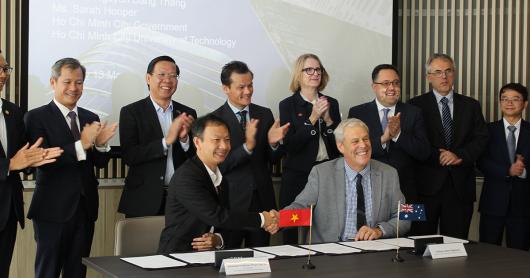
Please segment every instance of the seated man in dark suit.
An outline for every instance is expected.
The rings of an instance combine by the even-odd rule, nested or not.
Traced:
[[[483,173],[485,178],[479,205],[480,214],[480,224],[479,229],[480,241],[494,244],[501,245],[505,228],[506,230],[506,247],[515,248],[528,251],[530,247],[530,181],[528,176],[530,169],[527,161],[530,157],[530,124],[521,117],[528,104],[528,89],[519,83],[511,83],[502,87],[499,93],[500,107],[503,119],[488,124],[489,138],[488,144],[478,163],[479,168]]]
[[[425,130],[421,112],[417,107],[400,102],[400,77],[398,71],[393,65],[382,64],[375,67],[372,73],[372,89],[375,95],[375,100],[370,102],[351,107],[347,118],[357,118],[365,122],[370,129],[370,138],[372,145],[372,158],[390,165],[398,171],[401,190],[405,196],[407,202],[417,202],[418,197],[415,170],[417,163],[428,158],[430,151],[430,147]]]
[[[218,165],[225,160],[231,148],[228,125],[220,118],[211,113],[196,120],[192,126],[193,143],[196,148],[196,156],[186,161],[176,171],[169,185],[166,206],[166,226],[162,232],[160,238],[159,253],[168,253],[182,251],[201,250],[209,250],[223,247],[223,234],[227,235],[227,230],[246,229],[258,229],[262,227],[268,230],[277,230],[277,220],[272,213],[264,211],[260,213],[229,209],[229,188],[219,169]]]
[[[337,127],[334,132],[337,148],[345,156],[314,166],[311,171],[306,186],[300,194],[296,197],[295,201],[283,209],[292,209],[307,208],[314,204],[312,234],[313,243],[324,242],[334,242],[348,240],[371,240],[386,237],[395,237],[398,223],[398,215],[397,210],[399,201],[404,202],[404,197],[400,189],[397,171],[393,167],[375,160],[371,159],[371,145],[368,127],[360,120],[353,118],[342,121]],[[399,221],[399,230],[400,236],[406,234],[410,227],[410,221]]]

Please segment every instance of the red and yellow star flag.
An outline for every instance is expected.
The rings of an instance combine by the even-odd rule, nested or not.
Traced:
[[[307,208],[303,209],[281,210],[280,211],[279,228],[283,227],[306,226],[311,226],[311,208]]]

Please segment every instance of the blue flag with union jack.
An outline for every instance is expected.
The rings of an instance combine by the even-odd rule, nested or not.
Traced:
[[[401,204],[400,206],[399,215],[399,219],[401,220],[418,221],[426,221],[425,209],[423,204]]]

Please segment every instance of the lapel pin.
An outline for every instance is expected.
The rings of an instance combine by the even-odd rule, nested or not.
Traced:
[[[302,117],[304,115],[302,113],[298,113],[297,116]]]
[[[4,112],[7,116],[8,115],[10,114],[9,110],[5,110]]]

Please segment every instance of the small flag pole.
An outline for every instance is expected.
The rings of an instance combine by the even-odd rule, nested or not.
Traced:
[[[311,204],[310,208],[310,212],[309,239],[308,244],[309,242],[308,258],[307,263],[302,266],[302,268],[308,270],[312,270],[316,268],[316,266],[311,263],[311,253],[312,231],[312,224],[313,204]]]
[[[398,215],[396,230],[396,238],[398,245],[397,247],[395,256],[392,259],[393,262],[402,262],[405,260],[400,256],[399,251],[400,248],[399,243],[399,234],[400,218],[401,204],[401,200],[398,200],[397,216]]]

